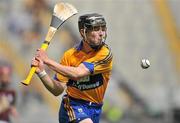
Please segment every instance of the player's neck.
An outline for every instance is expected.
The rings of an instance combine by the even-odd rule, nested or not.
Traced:
[[[86,43],[84,40],[83,45],[82,51],[86,53],[89,53],[93,51],[93,49],[89,46],[87,42]]]

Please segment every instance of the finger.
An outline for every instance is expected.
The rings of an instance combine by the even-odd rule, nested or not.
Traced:
[[[41,60],[38,56],[34,58],[36,59],[34,60],[37,60],[39,63]]]
[[[41,56],[42,55],[42,51],[40,50],[38,50],[35,55],[37,56]]]
[[[37,51],[35,55],[36,56],[41,56],[41,51]]]
[[[42,49],[38,48],[37,51],[40,51]]]
[[[34,58],[33,56],[32,61],[35,60],[35,56]]]
[[[43,64],[44,63],[40,58],[39,60],[39,64]]]
[[[38,50],[35,54],[35,56],[39,54],[39,52]]]
[[[37,57],[35,59],[37,60],[39,64],[43,64],[43,60],[41,58]]]
[[[31,64],[31,68],[33,66],[37,67],[39,62],[36,60],[32,60]]]
[[[39,53],[38,55],[37,53],[35,56],[36,59],[36,57],[40,57]]]
[[[31,61],[34,63],[38,63],[39,61],[35,58],[35,59]]]
[[[41,51],[39,52],[44,51],[44,50],[40,48],[36,50],[39,51]]]
[[[36,57],[34,57],[31,62],[31,64],[34,64],[38,61],[34,58]]]
[[[46,51],[44,49],[39,49],[38,51],[42,52]]]

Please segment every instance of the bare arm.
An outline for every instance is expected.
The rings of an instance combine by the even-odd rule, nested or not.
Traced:
[[[42,76],[40,76],[40,74],[43,70],[44,72],[44,64],[42,60],[38,58],[33,58],[32,61],[31,65],[37,67],[36,72],[39,77],[44,85],[53,95],[57,96],[61,94],[63,92],[66,85],[65,83],[62,83],[58,81],[54,80],[51,79],[47,73],[46,73]]]
[[[61,92],[62,94],[66,86],[66,84],[64,83],[59,82],[55,80],[53,80],[49,77],[50,76],[46,74],[44,77],[40,77],[41,80],[44,85],[53,95],[57,96],[61,94]]]
[[[49,67],[56,72],[57,72],[67,77],[72,78],[80,78],[86,76],[90,74],[90,70],[89,72],[88,68],[86,68],[84,64],[80,64],[78,67],[66,66],[60,64],[48,58],[48,57],[45,51],[41,49],[38,49],[36,54],[36,58],[37,58],[41,59],[44,63],[45,64]]]
[[[80,78],[86,76],[90,74],[89,70],[86,68],[84,64],[81,64],[77,67],[65,66],[58,63],[50,59],[49,59],[44,63],[47,65],[53,70],[67,77],[72,78]]]

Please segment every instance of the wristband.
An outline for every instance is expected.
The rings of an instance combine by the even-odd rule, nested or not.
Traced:
[[[37,74],[39,78],[41,78],[45,76],[47,74],[45,70],[41,71],[43,72],[40,72]]]

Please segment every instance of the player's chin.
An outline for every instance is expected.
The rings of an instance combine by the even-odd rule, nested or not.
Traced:
[[[100,43],[96,43],[98,44],[94,44],[94,46],[100,46],[102,44]]]
[[[96,45],[101,45],[103,40],[104,39],[98,39],[95,44]]]

